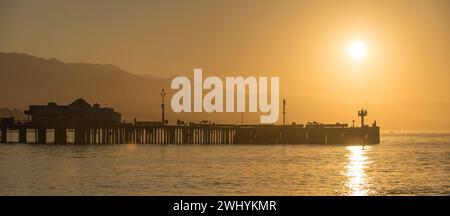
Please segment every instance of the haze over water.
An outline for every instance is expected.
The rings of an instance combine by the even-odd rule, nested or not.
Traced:
[[[421,134],[397,135],[384,134],[379,145],[361,147],[357,146],[295,145],[171,145],[149,144],[97,145],[62,145],[0,144],[0,195],[7,195],[450,195],[450,134],[438,135]]]

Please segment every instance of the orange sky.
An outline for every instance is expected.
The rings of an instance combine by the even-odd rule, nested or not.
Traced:
[[[450,1],[297,1],[196,1],[44,1],[5,0],[0,2],[0,52],[21,52],[44,57],[54,57],[69,62],[89,62],[114,64],[133,73],[146,73],[164,77],[192,73],[194,67],[202,67],[207,75],[229,75],[280,76],[281,94],[288,98],[291,118],[302,122],[317,119],[325,121],[351,121],[356,111],[367,101],[369,108],[369,117],[377,118],[389,130],[421,130],[424,124],[429,131],[450,131],[450,84]],[[365,41],[368,49],[367,56],[361,61],[353,61],[347,54],[348,45],[355,40]],[[319,110],[329,114],[322,115]]]

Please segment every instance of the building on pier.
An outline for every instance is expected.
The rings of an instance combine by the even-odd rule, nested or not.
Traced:
[[[121,114],[113,110],[115,109],[108,107],[102,107],[98,104],[91,105],[84,100],[80,98],[68,105],[59,105],[53,102],[51,102],[46,105],[30,105],[28,110],[25,111],[31,124],[36,125],[43,125],[41,126],[50,125],[54,126],[61,125],[110,125],[116,125],[121,123]]]

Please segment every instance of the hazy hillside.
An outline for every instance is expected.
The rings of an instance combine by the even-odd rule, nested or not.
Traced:
[[[145,118],[157,117],[155,111],[160,109],[160,101],[158,96],[163,86],[167,87],[168,80],[164,79],[159,79],[146,75],[137,75],[129,73],[113,65],[105,65],[78,63],[64,63],[55,59],[46,59],[30,56],[25,54],[7,53],[0,53],[0,106],[4,107],[24,109],[30,104],[45,104],[51,100],[60,104],[67,104],[78,98],[84,98],[91,103],[97,102],[103,105],[111,106],[120,112],[123,112],[125,117],[136,116],[136,117]],[[158,100],[150,100],[153,98],[158,98]]]
[[[217,114],[213,115],[201,114],[192,114],[172,115],[170,107],[170,79],[156,78],[150,75],[139,75],[130,73],[114,65],[108,65],[77,63],[65,63],[55,59],[46,59],[23,54],[0,52],[0,107],[27,109],[29,104],[46,104],[51,101],[61,104],[68,104],[78,98],[84,98],[90,103],[99,103],[103,106],[110,106],[122,113],[125,119],[130,120],[136,117],[140,120],[148,120],[155,121],[160,120],[161,104],[160,92],[163,87],[168,92],[166,100],[167,105],[166,110],[167,118],[173,122],[177,118],[195,121],[208,118],[215,121],[236,123],[240,121],[240,114]],[[249,114],[246,119],[257,120],[257,116]]]

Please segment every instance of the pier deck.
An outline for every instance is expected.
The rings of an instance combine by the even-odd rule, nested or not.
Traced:
[[[45,144],[49,143],[64,144],[122,144],[126,143],[149,144],[376,144],[380,143],[379,127],[375,126],[353,127],[311,127],[300,125],[217,125],[213,124],[203,125],[144,125],[122,124],[114,126],[76,126],[72,127],[52,126],[38,126],[30,124],[15,124],[0,127],[0,143],[32,143]]]

